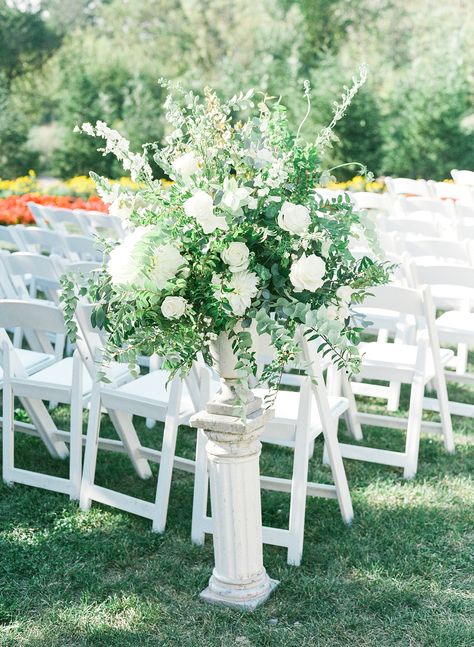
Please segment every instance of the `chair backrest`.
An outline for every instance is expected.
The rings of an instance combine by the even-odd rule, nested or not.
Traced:
[[[64,318],[61,310],[56,306],[47,302],[29,301],[8,299],[0,301],[0,328],[16,328],[16,327],[32,329],[39,332],[48,332],[58,334],[63,334],[66,332],[65,327]]]
[[[16,229],[19,237],[23,242],[23,250],[39,254],[46,253],[66,257],[68,253],[64,241],[63,235],[58,232],[37,227],[18,226]]]
[[[469,265],[471,264],[471,257],[467,245],[457,241],[451,241],[440,238],[425,238],[427,239],[405,240],[403,243],[404,249],[410,258],[416,258],[418,262],[422,262],[430,264],[439,263]]]
[[[64,242],[67,249],[70,260],[75,261],[101,261],[103,257],[103,253],[97,249],[96,242],[94,239],[88,236],[80,235],[74,235],[70,235],[64,236]]]
[[[5,248],[9,251],[16,251],[23,250],[24,246],[21,240],[18,235],[18,227],[11,225],[10,226],[0,225],[0,248]]]
[[[437,215],[448,218],[453,217],[452,206],[449,202],[442,201],[437,199],[432,199],[424,197],[408,197],[400,196],[398,199],[398,204],[403,213],[407,216],[415,215],[420,213],[427,214],[430,216]]]
[[[422,179],[416,180],[408,178],[398,178],[386,177],[385,182],[388,192],[394,195],[419,196],[429,198],[430,196],[430,191],[426,181]]]
[[[58,302],[57,292],[60,288],[60,277],[63,272],[59,257],[48,257],[28,252],[17,252],[12,254],[3,256],[3,261],[9,272],[18,294],[22,298],[29,298],[30,294],[26,286],[29,281],[33,280],[35,288],[39,288],[54,302]]]
[[[81,210],[75,210],[75,214],[82,220],[90,235],[96,235],[120,240],[124,237],[124,233],[120,219],[116,216],[106,214],[101,212]]]
[[[81,220],[77,216],[73,210],[48,206],[42,206],[42,212],[43,216],[51,228],[52,229],[61,233],[67,234],[76,233],[88,235],[88,231]]]
[[[396,233],[402,236],[411,234],[426,237],[439,237],[439,229],[434,223],[424,219],[410,218],[392,218],[385,221],[383,225],[386,231]]]
[[[462,185],[465,185],[474,187],[474,171],[468,170],[460,170],[454,169],[451,171],[451,175],[455,182]]]
[[[44,215],[43,210],[43,206],[31,201],[27,203],[27,205],[37,226],[45,229],[49,229],[49,226],[47,220]]]
[[[424,313],[423,296],[420,290],[411,288],[392,285],[384,285],[371,288],[371,295],[366,297],[362,305],[363,311],[370,310],[388,311],[418,317],[423,317]]]
[[[437,182],[430,180],[428,183],[433,197],[438,199],[468,202],[474,200],[474,195],[468,186],[451,182]]]
[[[351,194],[352,200],[359,210],[367,210],[379,212],[389,215],[392,207],[392,196],[387,193],[359,192],[355,192]]]
[[[437,285],[444,286],[458,286],[466,288],[468,290],[474,290],[474,267],[468,266],[433,264],[420,265],[413,262],[410,265],[413,277],[417,285],[426,285],[433,286]],[[469,298],[469,294],[466,294],[466,298]]]
[[[0,250],[0,298],[15,299],[19,297],[18,291],[16,285],[12,282],[9,269],[7,263],[6,258],[10,255],[8,251]]]
[[[454,208],[457,218],[465,218],[474,220],[474,203],[464,202],[457,202]]]

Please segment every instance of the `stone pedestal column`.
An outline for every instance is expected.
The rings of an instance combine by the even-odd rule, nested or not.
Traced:
[[[266,421],[272,415],[272,411],[262,411],[260,400],[249,390],[242,390],[231,369],[235,364],[229,356],[231,352],[228,342],[220,338],[216,362],[223,383],[221,391],[213,401],[209,402],[205,410],[193,416],[190,425],[204,430],[208,440],[206,447],[209,466],[215,566],[207,588],[201,593],[201,597],[206,601],[236,608],[252,610],[265,601],[277,585],[277,581],[270,579],[263,565],[261,507],[259,461],[261,446],[259,439]]]

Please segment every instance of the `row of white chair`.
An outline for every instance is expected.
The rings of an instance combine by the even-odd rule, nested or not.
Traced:
[[[98,241],[93,237],[80,234],[70,234],[32,226],[15,225],[5,226],[0,226],[0,245],[10,251],[20,251],[59,256],[72,261],[102,261],[103,253],[99,248]]]
[[[42,205],[29,201],[28,206],[37,226],[43,229],[50,229],[63,233],[81,234],[87,236],[100,236],[113,239],[120,239],[124,237],[124,232],[121,221],[118,217],[98,211],[75,209],[74,210]]]
[[[289,529],[270,529],[265,531],[263,540],[287,547],[289,562],[298,563],[301,557],[304,525],[305,491],[308,495],[338,497],[345,521],[351,521],[352,510],[340,454],[350,458],[373,461],[403,467],[405,476],[410,478],[416,473],[420,433],[423,426],[421,415],[424,406],[436,406],[442,413],[442,424],[428,424],[428,430],[442,432],[447,450],[454,450],[443,368],[452,357],[451,350],[440,352],[436,337],[439,323],[434,325],[434,307],[431,303],[429,291],[398,287],[389,287],[378,290],[369,305],[375,328],[379,317],[379,327],[395,332],[395,346],[379,340],[364,348],[363,377],[371,379],[391,379],[412,384],[412,393],[408,420],[371,418],[368,414],[356,412],[350,387],[342,375],[338,377],[345,383],[344,401],[332,390],[336,399],[333,403],[306,378],[301,380],[299,393],[279,392],[277,399],[277,415],[274,428],[265,432],[264,441],[290,446],[295,450],[292,481],[263,477],[262,487],[292,492]],[[112,388],[97,384],[90,386],[94,371],[92,359],[99,345],[97,340],[85,349],[78,346],[78,353],[88,370],[88,379],[79,370],[76,359],[75,379],[82,382],[82,387],[45,390],[45,399],[64,398],[76,394],[74,420],[77,426],[79,393],[82,393],[82,406],[87,402],[92,387],[92,401],[83,476],[80,484],[81,504],[85,509],[95,499],[152,519],[156,530],[164,529],[172,465],[192,471],[196,468],[193,520],[193,539],[201,543],[205,532],[212,531],[212,521],[206,517],[207,484],[202,434],[199,434],[197,464],[173,456],[177,426],[187,419],[187,405],[181,408],[183,402],[191,403],[193,410],[203,405],[214,382],[205,370],[195,370],[184,384],[179,381],[161,402],[161,408],[150,402],[149,397],[161,392],[154,380],[166,381],[163,372],[141,377],[136,381],[115,382]],[[107,490],[94,483],[95,461],[98,446],[103,446],[127,451],[137,472],[143,477],[150,475],[144,463],[150,460],[161,461],[159,492],[154,506]],[[346,408],[349,414],[349,428],[357,439],[361,438],[360,423],[407,428],[406,450],[400,454],[345,444],[339,445],[335,440],[336,420]],[[313,441],[317,433],[323,433],[336,485],[333,489],[307,482],[307,467]],[[166,442],[163,448],[171,448],[165,457],[141,446],[130,419],[133,413],[165,421]],[[11,427],[12,394],[16,392],[24,401],[28,393],[37,393],[24,384],[25,376],[13,374],[11,366],[18,362],[18,352],[8,341],[3,353],[9,355],[5,365],[9,375],[9,395],[5,393],[8,426]],[[122,440],[116,444],[98,439],[98,420],[102,404],[110,411],[123,411],[121,416],[110,417]],[[396,322],[400,320],[400,312],[405,320],[414,319],[406,328],[412,335],[412,344],[397,335]],[[439,396],[436,404],[424,399],[424,388],[433,379]],[[14,317],[9,320],[6,314],[1,326],[5,328],[25,328],[37,318],[26,318],[22,327]],[[32,411],[31,417],[38,432],[45,436],[44,412]],[[68,483],[61,491],[78,493],[78,470],[76,464]],[[87,340],[98,332],[88,329],[91,319],[84,314],[80,326]],[[320,422],[308,425],[315,402]],[[54,442],[63,442],[69,435],[53,431]],[[15,481],[14,465],[9,463],[6,473],[10,480]],[[365,395],[379,395],[372,385],[366,385]],[[55,320],[47,324],[57,335],[60,324]],[[324,385],[320,367],[317,381],[322,390]],[[7,443],[6,460],[12,456],[12,446]],[[64,455],[64,448],[60,447],[55,455]],[[20,474],[20,482],[26,482],[25,474]],[[47,479],[51,488],[58,484]],[[309,353],[302,339],[302,350]],[[360,389],[361,383],[355,383],[354,390]],[[21,382],[10,385],[18,377]],[[41,476],[34,484],[42,483]]]

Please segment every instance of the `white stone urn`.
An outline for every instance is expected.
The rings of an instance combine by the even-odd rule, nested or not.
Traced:
[[[208,586],[200,595],[205,601],[242,609],[253,610],[267,599],[278,583],[270,578],[263,564],[261,507],[259,461],[261,446],[259,439],[266,421],[272,415],[272,411],[263,411],[261,400],[255,396],[249,388],[239,382],[238,373],[235,369],[236,360],[231,341],[226,333],[221,333],[211,348],[214,366],[221,379],[221,389],[217,396],[207,404],[206,410],[192,416],[191,425],[204,430],[208,440],[206,447],[209,467],[215,565]]]

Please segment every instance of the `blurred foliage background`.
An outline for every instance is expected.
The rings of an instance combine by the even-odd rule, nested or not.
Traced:
[[[207,83],[224,95],[251,87],[283,97],[293,123],[298,124],[306,109],[301,83],[308,77],[312,83],[313,109],[304,129],[309,139],[331,119],[332,105],[363,61],[369,65],[369,80],[337,127],[338,140],[330,150],[328,162],[362,161],[375,173],[439,179],[447,177],[451,168],[474,168],[474,4],[472,0],[357,0],[139,0],[0,0],[0,176],[7,179],[34,169],[42,173],[64,177],[87,173],[91,168],[114,177],[120,175],[120,168],[96,152],[94,141],[73,133],[74,124],[102,119],[125,134],[137,149],[143,143],[164,138],[163,91],[156,82],[160,76],[181,80],[184,85],[199,92]],[[339,180],[354,174],[353,169],[340,172]]]

